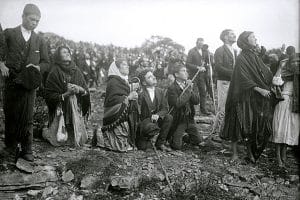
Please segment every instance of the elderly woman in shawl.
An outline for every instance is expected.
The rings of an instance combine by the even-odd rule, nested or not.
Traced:
[[[84,116],[88,115],[90,108],[90,98],[87,86],[83,76],[80,70],[75,65],[71,58],[71,52],[69,48],[65,46],[59,46],[54,55],[54,62],[45,84],[45,97],[49,112],[49,124],[51,125],[56,115],[58,106],[62,108],[65,124],[66,129],[68,134],[68,143],[75,144],[75,146],[79,146],[85,142],[80,140],[83,138],[75,138],[78,136],[74,134],[74,129],[76,134],[77,129],[79,122],[78,117],[75,124],[74,119],[76,113],[74,111],[74,102],[80,112],[78,113]],[[80,132],[85,132],[85,127],[80,127],[82,128]]]
[[[103,125],[102,130],[98,139],[97,145],[114,151],[125,152],[132,149],[134,145],[135,137],[134,119],[131,117],[135,109],[132,106],[134,101],[138,99],[138,95],[136,91],[130,91],[130,87],[128,81],[129,67],[125,59],[120,58],[115,61],[110,65],[108,73],[108,78],[106,91],[106,95],[104,103],[104,112]]]
[[[276,145],[276,155],[279,167],[284,167],[286,160],[286,155],[287,145],[293,146],[297,146],[299,143],[299,135],[300,127],[299,123],[300,119],[299,110],[299,57],[296,56],[294,47],[290,46],[287,49],[288,58],[281,61],[278,69],[273,79],[273,84],[279,86],[283,85],[282,93],[284,100],[280,102],[276,105],[274,114],[273,123],[273,135],[272,140]]]
[[[255,36],[253,32],[245,31],[238,38],[237,44],[242,50],[240,54],[237,58],[228,93],[228,98],[225,107],[225,123],[223,132],[220,133],[220,137],[226,140],[231,140],[233,153],[232,160],[236,160],[238,158],[237,151],[237,142],[243,140],[247,147],[248,156],[251,162],[256,162],[263,151],[272,132],[272,108],[270,99],[272,95],[270,87],[272,83],[272,74],[268,67],[265,66],[262,60],[258,55],[255,49],[257,45]]]

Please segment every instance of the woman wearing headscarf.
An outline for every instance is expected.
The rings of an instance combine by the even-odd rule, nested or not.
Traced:
[[[237,58],[235,67],[232,76],[225,108],[225,123],[223,132],[220,135],[220,137],[227,140],[231,140],[233,153],[232,160],[236,160],[238,158],[237,151],[237,143],[242,140],[244,141],[247,148],[248,156],[251,162],[256,162],[263,151],[272,132],[272,117],[273,113],[270,99],[271,97],[271,93],[272,73],[264,64],[255,49],[257,45],[254,33],[249,31],[244,31],[239,37],[237,43],[238,47],[242,49],[241,53]]]
[[[133,118],[131,116],[134,111],[132,106],[134,101],[138,99],[138,95],[136,91],[131,91],[130,86],[128,81],[129,67],[125,59],[117,59],[116,61],[112,62],[109,68],[108,73],[108,77],[105,100],[104,103],[104,111],[103,126],[98,136],[99,136],[97,145],[114,151],[125,152],[132,149],[134,145],[135,137],[135,127]]]
[[[76,102],[82,116],[87,116],[90,110],[90,97],[86,83],[80,69],[76,67],[75,63],[71,60],[71,52],[69,48],[65,46],[59,46],[54,55],[54,62],[52,66],[45,85],[45,97],[49,112],[49,124],[51,125],[56,115],[57,109],[60,106],[63,112],[65,123],[68,135],[68,139],[71,144],[75,142],[75,146],[80,145],[80,140],[76,140],[74,133],[74,112],[71,99],[77,99],[77,102]]]
[[[295,52],[295,48],[291,46],[287,47],[287,52],[288,58],[281,61],[278,70],[273,79],[273,84],[278,85],[283,85],[282,93],[284,100],[278,103],[275,108],[273,122],[273,135],[272,140],[276,145],[276,155],[279,167],[283,167],[285,163],[286,159],[286,155],[287,145],[294,146],[298,145],[299,139],[299,134],[300,128],[299,121],[300,121],[299,108],[299,56],[297,59]]]

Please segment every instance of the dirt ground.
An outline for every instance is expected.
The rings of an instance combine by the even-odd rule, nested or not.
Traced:
[[[38,173],[27,174],[17,169],[10,158],[3,153],[3,134],[1,135],[0,144],[0,199],[68,199],[72,200],[89,199],[134,199],[138,200],[159,199],[176,199],[180,200],[189,199],[193,200],[200,199],[211,200],[250,199],[258,200],[281,199],[288,200],[297,199],[299,180],[297,163],[291,149],[289,149],[286,168],[278,168],[275,157],[274,146],[270,143],[256,165],[244,159],[245,155],[243,146],[239,145],[240,158],[236,163],[230,163],[230,152],[229,143],[222,141],[215,135],[198,146],[185,145],[182,151],[173,151],[168,153],[158,152],[171,183],[172,191],[169,186],[156,154],[153,150],[145,151],[136,151],[128,153],[118,153],[101,149],[97,147],[92,147],[91,143],[94,129],[101,121],[103,114],[103,88],[100,89],[92,93],[92,112],[88,124],[89,142],[84,147],[77,149],[70,147],[54,147],[41,139],[36,138],[33,145],[36,167],[52,168],[55,173],[51,179],[46,177],[49,173],[38,179]],[[204,137],[208,135],[214,116],[203,118],[198,118],[198,127]],[[40,180],[37,184],[33,183]]]

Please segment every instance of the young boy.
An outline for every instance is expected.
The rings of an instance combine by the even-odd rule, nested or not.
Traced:
[[[168,89],[167,93],[169,106],[171,107],[171,114],[173,117],[173,121],[172,128],[171,132],[173,132],[173,136],[171,139],[171,147],[176,150],[181,150],[183,143],[183,141],[192,144],[197,145],[201,142],[201,137],[195,125],[194,118],[195,112],[194,105],[199,104],[199,97],[197,94],[197,87],[193,87],[193,84],[191,80],[188,80],[188,75],[186,67],[184,65],[177,63],[179,64],[174,65],[173,71],[175,78],[174,82]],[[186,86],[188,88],[185,90]]]
[[[165,145],[170,128],[172,124],[172,116],[168,114],[168,106],[166,97],[164,91],[156,86],[156,78],[153,74],[151,70],[145,68],[139,75],[143,90],[142,91],[139,96],[139,103],[141,107],[141,113],[140,117],[141,121],[140,126],[140,131],[137,137],[137,141],[136,143],[138,148],[144,150],[151,148],[151,142],[155,144],[158,149],[164,151],[170,151],[172,150]]]

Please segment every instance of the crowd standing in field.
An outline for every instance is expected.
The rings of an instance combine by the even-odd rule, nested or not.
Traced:
[[[154,146],[159,150],[166,151],[180,150],[185,142],[198,146],[203,141],[202,134],[195,124],[195,115],[207,116],[215,114],[214,134],[218,134],[222,139],[232,141],[232,162],[238,159],[237,146],[241,141],[246,147],[249,160],[255,164],[269,141],[276,143],[276,154],[279,166],[284,168],[287,146],[299,146],[299,55],[292,46],[278,50],[268,50],[258,45],[254,32],[244,31],[237,38],[235,32],[229,28],[220,32],[220,39],[224,44],[213,53],[209,52],[209,47],[201,37],[197,38],[195,46],[185,56],[184,49],[175,45],[166,49],[159,47],[151,50],[139,48],[132,49],[81,42],[77,43],[49,33],[35,33],[34,30],[37,26],[41,17],[40,9],[35,4],[27,4],[23,12],[21,25],[14,28],[0,29],[0,60],[2,99],[5,118],[5,140],[6,150],[17,158],[21,157],[28,161],[34,161],[32,150],[35,107],[46,102],[48,109],[45,120],[39,128],[43,130],[43,137],[55,146],[62,145],[82,146],[87,140],[85,125],[91,109],[89,88],[106,87],[103,120],[96,132],[97,145],[103,148],[120,152],[126,152],[136,149],[145,150]],[[212,111],[207,108],[210,99],[217,104]],[[232,45],[237,42],[239,53]]]

